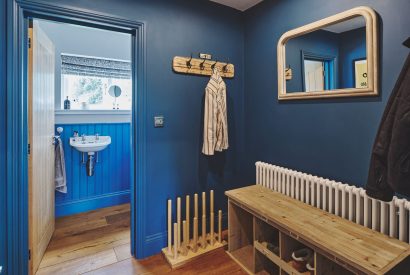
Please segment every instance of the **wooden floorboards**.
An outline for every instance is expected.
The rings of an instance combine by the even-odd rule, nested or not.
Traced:
[[[221,249],[206,255],[177,270],[171,270],[162,255],[158,254],[143,260],[135,260],[130,253],[130,204],[125,204],[62,218],[56,219],[56,229],[38,270],[37,275],[50,274],[66,275],[81,274],[95,274],[99,275],[110,274],[118,275],[139,274],[245,274],[235,262]]]

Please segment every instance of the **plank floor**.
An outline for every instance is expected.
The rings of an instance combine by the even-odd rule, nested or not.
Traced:
[[[133,274],[245,274],[237,264],[221,249],[204,256],[177,270],[171,270],[163,256],[158,254],[143,260],[135,260],[130,253],[130,204],[125,204],[117,206],[101,209],[67,217],[56,219],[56,229],[40,265],[37,275],[52,274],[66,275],[85,274],[101,275],[106,274],[124,275]]]

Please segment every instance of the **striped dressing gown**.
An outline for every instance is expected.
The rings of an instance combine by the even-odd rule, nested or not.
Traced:
[[[204,132],[202,153],[206,155],[214,155],[215,151],[222,151],[228,149],[229,146],[228,141],[228,128],[227,119],[226,96],[226,86],[217,68],[214,68],[213,73],[209,81],[205,90],[204,126]]]

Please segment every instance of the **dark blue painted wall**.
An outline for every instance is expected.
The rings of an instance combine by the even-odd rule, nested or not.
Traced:
[[[359,29],[353,30],[341,33],[339,39],[339,47],[340,58],[339,69],[341,73],[340,87],[347,88],[355,88],[354,74],[353,67],[354,69],[353,60],[361,58],[366,58],[366,31],[364,27]]]
[[[147,40],[147,116],[148,128],[146,134],[147,144],[147,165],[146,176],[147,184],[144,188],[148,202],[146,206],[147,218],[144,222],[146,255],[157,253],[166,245],[166,199],[211,189],[215,189],[215,209],[222,208],[225,213],[227,201],[223,191],[246,184],[240,176],[241,162],[244,152],[244,123],[243,64],[244,54],[242,14],[238,11],[204,0],[193,1],[187,0],[153,0],[148,1],[122,0],[118,1],[106,0],[93,1],[89,0],[49,0],[50,3],[106,13],[115,16],[146,22]],[[230,146],[229,151],[212,158],[204,157],[201,153],[202,141],[203,99],[204,91],[208,78],[174,73],[171,66],[173,57],[177,55],[188,56],[192,53],[196,54],[200,52],[210,53],[219,60],[228,60],[235,64],[235,79],[226,81],[228,102]],[[153,128],[153,116],[158,114],[165,115],[165,128]]]
[[[147,185],[145,189],[148,201],[146,208],[148,220],[144,221],[146,256],[157,252],[165,245],[166,219],[166,198],[215,188],[216,192],[216,209],[227,207],[223,191],[254,182],[254,162],[258,160],[266,161],[362,186],[366,178],[371,146],[384,107],[408,51],[400,44],[408,35],[410,1],[404,0],[387,1],[379,0],[352,0],[340,1],[314,0],[307,2],[294,0],[278,1],[267,0],[245,13],[245,18],[238,12],[207,1],[163,1],[57,0],[47,0],[54,4],[65,5],[147,22],[147,88],[148,124],[152,125],[154,114],[164,114],[166,126],[158,130],[150,126],[147,132]],[[276,45],[279,38],[285,31],[359,5],[371,5],[378,11],[384,21],[381,27],[382,50],[381,63],[382,96],[378,98],[322,100],[277,103]],[[201,77],[179,75],[172,72],[171,63],[173,55],[186,55],[198,51],[211,53],[220,60],[228,59],[235,64],[236,78],[227,81],[230,136],[230,151],[213,158],[206,158],[200,154],[202,131],[202,109],[203,91],[208,79]],[[0,66],[1,78],[5,75],[4,64]],[[0,29],[4,28],[3,15],[0,19]],[[3,124],[5,111],[1,111],[0,120]],[[4,147],[0,155],[4,161]],[[3,133],[5,125],[0,125]]]
[[[130,123],[109,123],[105,124],[63,124],[55,125],[63,127],[64,131],[61,137],[63,142],[65,156],[67,183],[67,194],[56,192],[56,217],[69,215],[128,202],[130,201],[130,170],[131,144]],[[88,177],[86,174],[85,164],[81,164],[81,153],[69,145],[69,138],[75,130],[81,134],[92,135],[98,133],[103,136],[111,136],[111,144],[104,150],[99,153],[99,162],[96,164],[94,176]]]
[[[302,69],[303,64],[302,62],[301,51],[308,52],[316,55],[327,56],[331,56],[335,58],[336,67],[339,55],[338,34],[323,30],[319,30],[314,32],[289,40],[286,44],[286,66],[290,66],[293,74],[292,79],[286,82],[286,89],[290,92],[297,92],[304,91],[303,78],[304,73]],[[339,70],[335,70],[336,76]]]
[[[245,112],[246,144],[245,171],[247,182],[254,181],[254,162],[260,160],[362,186],[366,181],[371,149],[379,122],[386,103],[409,50],[400,44],[409,36],[410,18],[407,14],[410,9],[410,0],[396,0],[387,2],[383,0],[350,0],[340,1],[314,0],[308,1],[288,0],[286,1],[265,1],[245,13]],[[380,15],[381,67],[380,75],[382,96],[374,98],[354,98],[283,102],[277,101],[277,87],[276,46],[281,35],[289,30],[360,5],[372,6]],[[254,68],[264,68],[259,70]]]
[[[6,8],[6,1],[0,1],[0,70],[0,134],[0,157],[0,217],[2,217],[2,223],[0,226],[0,266],[4,266],[6,261],[6,246],[5,242],[6,238],[6,222],[4,217],[6,216],[6,188],[5,184],[6,170],[6,146],[6,139],[5,130],[6,118],[5,114],[6,106],[6,50],[5,44],[6,38],[6,16],[5,12]]]

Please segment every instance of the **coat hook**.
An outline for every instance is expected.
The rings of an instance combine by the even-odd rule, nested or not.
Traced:
[[[213,70],[218,62],[218,61],[217,59],[214,63],[214,64],[211,65],[211,69]]]
[[[228,68],[227,67],[229,64],[229,58],[228,61],[223,67],[223,72],[226,73],[228,72]]]
[[[204,65],[206,61],[206,59],[204,58],[202,63],[200,63],[200,69],[203,70],[205,69],[205,66]]]
[[[192,66],[191,61],[193,57],[192,56],[192,52],[190,58],[187,62],[186,60],[186,65],[190,70]]]

